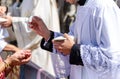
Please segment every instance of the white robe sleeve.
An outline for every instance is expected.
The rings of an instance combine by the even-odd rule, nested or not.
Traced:
[[[40,37],[40,36],[35,34],[35,32],[31,29],[29,27],[28,22],[28,18],[26,17],[14,17],[12,18],[14,30],[16,37],[16,38],[19,43],[18,42],[18,46],[23,48],[24,47],[25,49],[30,48],[34,47],[33,48],[37,46],[39,43],[42,37]],[[26,43],[30,43],[25,46],[25,48],[22,41],[23,39],[23,35],[25,39],[26,37],[26,40],[24,40]],[[31,41],[28,41],[29,40]]]
[[[120,72],[118,68],[119,68],[120,64],[120,34],[119,36],[120,32],[120,22],[117,21],[120,21],[120,13],[119,13],[120,11],[118,11],[113,8],[112,9],[110,8],[104,8],[101,10],[102,11],[97,13],[97,12],[96,10],[96,14],[94,18],[95,25],[94,30],[95,31],[93,35],[94,35],[97,43],[96,44],[90,43],[92,44],[81,44],[80,48],[81,52],[81,56],[85,67],[92,69],[93,71],[105,73],[108,72],[112,73],[115,72],[117,73],[118,71]]]
[[[1,39],[5,38],[9,36],[7,29],[3,28],[2,29],[0,25],[0,39]]]

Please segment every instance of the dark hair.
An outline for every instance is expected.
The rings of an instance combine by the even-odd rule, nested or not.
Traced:
[[[24,0],[19,0],[21,2]]]
[[[23,0],[19,0],[19,4],[16,6],[19,7],[20,6]]]
[[[86,1],[87,0],[79,0],[77,3],[80,5],[84,5]]]

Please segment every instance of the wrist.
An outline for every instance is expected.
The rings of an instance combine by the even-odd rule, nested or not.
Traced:
[[[20,50],[19,48],[13,45],[11,45],[11,50],[10,51],[14,53]]]
[[[3,61],[5,66],[5,70],[12,67],[11,65],[10,67],[10,62],[7,60],[5,60]]]
[[[7,64],[7,65],[12,66],[12,57],[11,59],[10,55],[6,58],[7,59],[3,61]]]
[[[46,37],[44,37],[46,41],[49,40],[50,36],[51,36],[51,32],[49,30],[48,33],[44,36]]]
[[[15,53],[21,50],[22,49],[16,48],[18,47],[15,47],[14,52]]]

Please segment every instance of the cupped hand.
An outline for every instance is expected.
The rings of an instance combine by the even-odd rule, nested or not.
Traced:
[[[71,36],[65,33],[64,35],[63,35],[66,39],[62,41],[53,41],[55,40],[52,41],[55,48],[56,49],[60,52],[64,54],[65,55],[69,55],[71,51],[72,46],[75,44],[73,37],[72,39]]]
[[[23,50],[23,52],[25,56],[25,58],[24,56],[21,60],[21,63],[19,64],[24,64],[30,61],[31,57],[31,50]]]
[[[12,66],[25,64],[26,63],[30,61],[31,57],[31,51],[29,50],[24,50],[17,52],[10,56],[9,55],[5,61]]]

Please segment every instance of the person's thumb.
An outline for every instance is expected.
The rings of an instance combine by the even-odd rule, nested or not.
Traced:
[[[70,40],[70,39],[74,40],[74,36],[69,35],[66,33],[65,32],[63,36],[68,39]]]
[[[65,32],[63,36],[68,39],[69,39],[69,35],[66,33]]]

